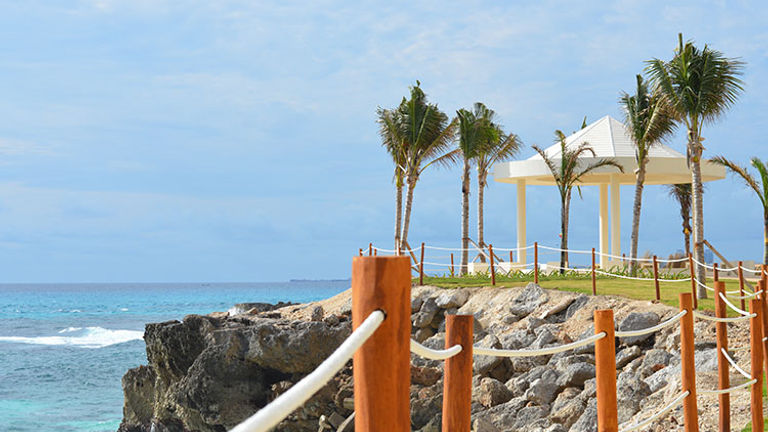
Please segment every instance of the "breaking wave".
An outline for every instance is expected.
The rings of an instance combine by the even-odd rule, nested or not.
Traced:
[[[127,330],[112,330],[99,327],[69,327],[58,332],[58,335],[54,336],[23,337],[13,336],[0,336],[0,342],[20,343],[27,344],[57,346],[69,346],[94,349],[127,342],[142,339],[143,335],[143,331]]]

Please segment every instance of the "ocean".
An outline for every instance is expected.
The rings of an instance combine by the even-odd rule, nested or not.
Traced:
[[[0,285],[0,432],[54,431],[103,432],[117,430],[122,416],[122,398],[121,378],[128,369],[146,363],[145,345],[142,339],[145,323],[182,319],[186,314],[203,314],[230,309],[234,304],[243,302],[314,301],[332,296],[348,288],[350,281],[295,281],[276,283],[186,283],[164,284],[34,284]]]

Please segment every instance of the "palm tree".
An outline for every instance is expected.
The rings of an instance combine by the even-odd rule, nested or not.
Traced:
[[[397,135],[402,138],[404,150],[403,158],[404,164],[404,175],[407,192],[401,238],[402,244],[407,242],[413,199],[413,192],[420,176],[430,165],[437,163],[448,167],[458,158],[458,151],[451,148],[452,141],[456,126],[456,122],[449,122],[448,116],[438,109],[437,105],[428,102],[425,94],[420,87],[421,82],[417,81],[416,86],[412,86],[410,99],[403,99],[394,116],[397,126]]]
[[[634,95],[623,93],[620,99],[620,104],[624,112],[624,122],[629,132],[636,149],[635,155],[638,167],[636,171],[636,184],[634,201],[630,256],[631,262],[631,275],[635,277],[637,270],[637,255],[642,196],[649,154],[651,148],[672,133],[675,127],[674,121],[660,101],[659,96],[648,93],[648,88],[641,75],[636,75],[636,91]]]
[[[555,180],[560,194],[561,204],[561,247],[560,274],[565,273],[562,268],[566,267],[568,259],[567,255],[568,239],[569,209],[572,189],[579,183],[583,176],[601,167],[612,166],[623,172],[623,167],[612,159],[600,159],[585,166],[579,162],[579,158],[588,153],[595,157],[595,152],[587,142],[583,142],[577,146],[570,148],[566,147],[566,137],[561,130],[556,130],[555,134],[561,150],[559,155],[550,156],[543,150],[536,146],[532,146],[534,150],[538,152],[550,170]]]
[[[679,33],[678,48],[670,62],[654,59],[647,62],[647,69],[654,87],[670,110],[676,121],[685,124],[687,131],[687,153],[692,175],[692,199],[694,234],[694,253],[699,263],[704,261],[703,194],[701,172],[701,160],[703,149],[702,126],[706,123],[712,123],[721,117],[735,102],[743,89],[742,82],[739,77],[742,73],[744,63],[736,59],[727,58],[720,52],[705,45],[703,49],[698,49],[691,41],[683,43],[683,36]],[[696,276],[699,280],[705,280],[705,268],[697,265]],[[706,298],[706,290],[700,286],[698,290],[698,298]]]
[[[685,250],[686,256],[691,253],[690,242],[691,229],[690,218],[692,195],[692,188],[690,183],[685,183],[681,184],[673,184],[667,185],[669,195],[679,204],[680,214],[682,221],[682,229],[684,236]]]
[[[491,167],[497,162],[509,159],[515,156],[521,148],[522,143],[518,136],[513,133],[506,134],[500,125],[495,121],[495,112],[489,109],[486,118],[490,126],[485,138],[480,144],[475,155],[475,159],[478,179],[478,206],[477,210],[478,214],[477,226],[478,230],[478,244],[481,248],[485,248],[484,239],[484,189],[487,185],[487,178]],[[481,261],[484,262],[484,257],[481,253]]]
[[[402,225],[402,206],[403,190],[405,178],[405,142],[399,132],[398,125],[396,118],[397,111],[393,109],[385,109],[379,108],[377,112],[379,127],[379,133],[382,140],[382,144],[393,159],[394,167],[394,172],[393,179],[396,189],[396,215],[394,245],[395,250],[399,250],[400,240]]]
[[[755,192],[763,207],[764,239],[764,253],[763,264],[768,264],[768,167],[765,162],[756,157],[750,158],[750,165],[758,172],[760,181],[758,184],[758,179],[749,172],[747,167],[741,166],[734,162],[729,160],[722,156],[718,156],[710,160],[713,162],[724,166],[729,169],[732,173],[738,176]]]
[[[463,160],[462,183],[462,254],[460,270],[461,275],[467,274],[468,268],[469,228],[469,207],[470,181],[470,162],[476,155],[481,142],[484,140],[484,136],[488,133],[487,126],[484,116],[488,110],[482,103],[476,103],[472,111],[461,109],[457,111],[458,145],[458,150],[461,154]]]

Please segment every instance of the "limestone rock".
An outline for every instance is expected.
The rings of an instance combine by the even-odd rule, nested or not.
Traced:
[[[479,386],[475,389],[473,389],[473,394],[482,405],[489,408],[502,404],[512,399],[513,393],[502,383],[495,379],[486,377],[481,380]]]
[[[653,312],[633,312],[621,321],[618,328],[620,331],[639,330],[651,327],[659,324],[660,320],[659,315]],[[621,338],[621,343],[627,345],[636,345],[652,337],[654,333],[644,335]]]

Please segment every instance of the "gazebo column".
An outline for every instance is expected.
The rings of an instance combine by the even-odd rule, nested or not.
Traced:
[[[618,176],[612,174],[610,178],[611,192],[611,254],[620,257],[621,255],[620,232],[620,185]],[[620,258],[613,258],[614,260],[618,260]]]
[[[602,254],[609,253],[609,235],[608,202],[608,184],[604,183],[599,185],[599,249]],[[600,255],[600,266],[604,269],[608,268],[609,259],[604,255]]]
[[[526,255],[527,251],[522,249],[522,248],[526,247],[526,181],[523,179],[517,181],[517,247],[521,248],[518,253],[517,260],[520,264],[525,264],[527,259]]]

